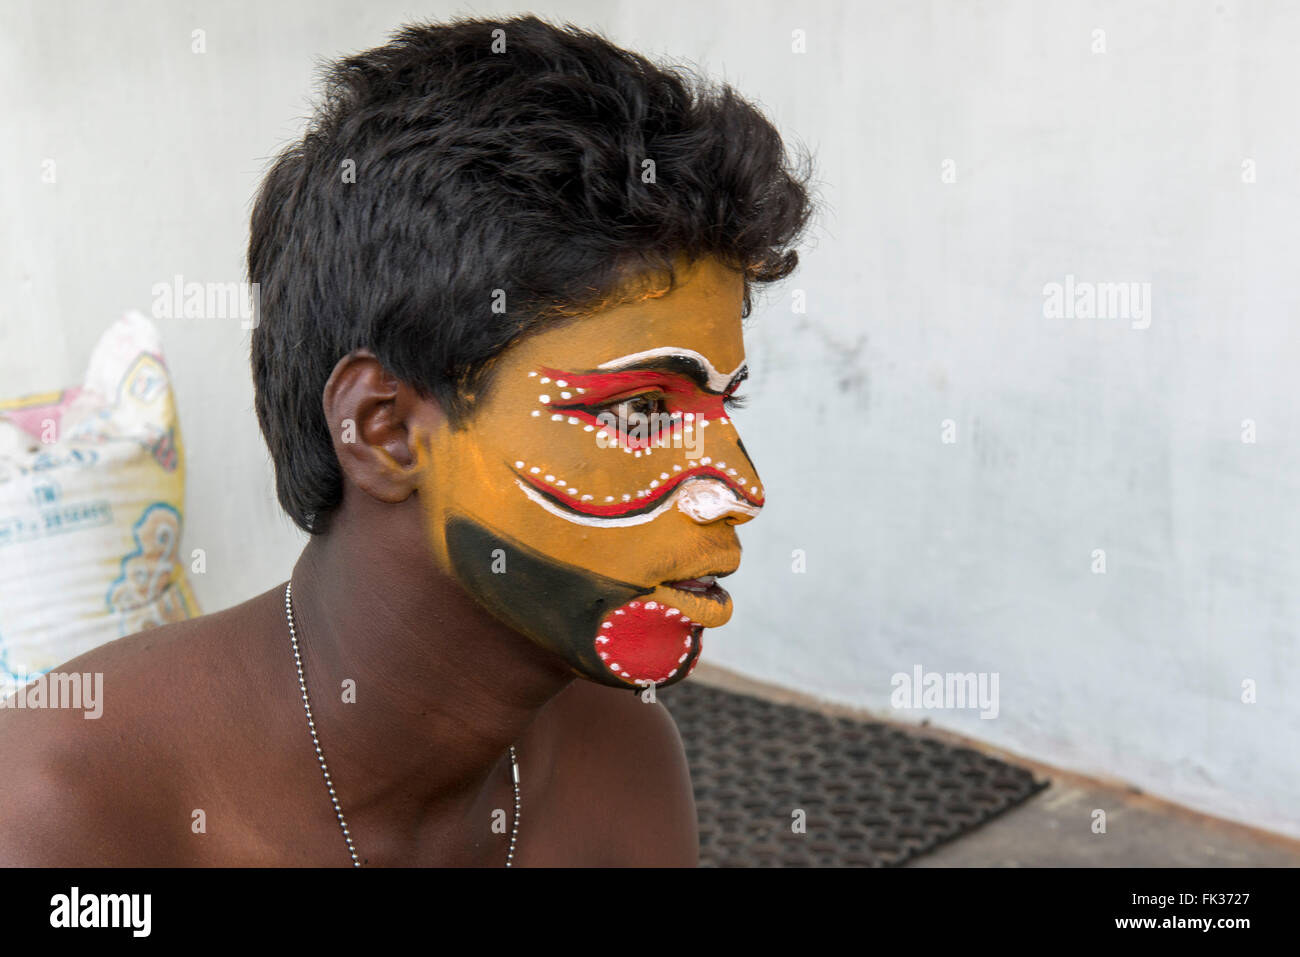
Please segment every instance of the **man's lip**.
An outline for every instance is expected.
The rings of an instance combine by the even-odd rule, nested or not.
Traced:
[[[677,580],[663,582],[662,584],[672,587],[689,586],[694,586],[701,590],[708,588],[713,581],[704,581],[700,579],[718,579],[726,577],[734,573],[736,569],[732,568],[726,570],[712,571],[698,574],[698,575]]]
[[[694,578],[670,581],[664,583],[671,587],[675,587],[687,590],[698,591],[702,592],[713,586],[716,580],[716,576],[709,575]]]
[[[664,585],[706,599],[725,604],[729,598],[729,593],[714,581],[707,581],[697,578],[665,582]]]

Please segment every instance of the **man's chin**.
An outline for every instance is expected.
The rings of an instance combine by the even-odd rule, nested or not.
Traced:
[[[601,622],[594,640],[594,648],[605,670],[601,678],[604,683],[625,687],[667,686],[685,678],[693,669],[701,654],[704,625],[684,614],[681,609],[650,598],[629,602],[607,614]]]
[[[665,585],[647,586],[622,581],[565,563],[511,539],[501,531],[462,515],[447,520],[445,534],[456,580],[492,614],[545,649],[559,656],[576,674],[612,687],[635,688],[671,685],[689,676],[701,654],[703,629],[725,624],[732,612],[730,596],[716,586],[707,595]]]

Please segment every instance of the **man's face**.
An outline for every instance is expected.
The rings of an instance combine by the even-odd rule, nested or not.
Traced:
[[[563,659],[580,676],[616,687],[672,684],[689,675],[700,655],[702,630],[728,622],[732,599],[718,586],[689,580],[732,573],[739,565],[741,550],[734,526],[755,516],[764,502],[763,487],[731,421],[726,401],[745,375],[741,321],[742,277],[710,259],[683,273],[671,295],[623,304],[528,336],[499,355],[489,389],[478,400],[467,427],[457,432],[444,423],[434,436],[419,492],[429,540],[439,564],[495,615]]]

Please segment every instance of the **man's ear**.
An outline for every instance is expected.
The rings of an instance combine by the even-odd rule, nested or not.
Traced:
[[[417,487],[423,451],[414,440],[423,430],[410,428],[418,420],[427,419],[428,411],[420,408],[431,400],[420,397],[415,389],[390,374],[370,350],[364,348],[353,351],[339,360],[326,383],[322,398],[325,417],[342,471],[357,486],[376,499],[388,503],[404,502]]]

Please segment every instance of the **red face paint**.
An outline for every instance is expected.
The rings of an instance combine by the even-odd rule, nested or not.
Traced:
[[[602,373],[577,374],[543,367],[540,371],[553,383],[564,382],[564,387],[556,385],[546,395],[545,407],[607,431],[609,436],[634,449],[649,447],[649,440],[631,437],[616,424],[600,420],[600,407],[636,398],[637,393],[653,389],[660,394],[671,422],[663,423],[669,440],[695,418],[722,419],[728,414],[724,402],[739,383],[723,394],[702,392],[694,381],[684,376],[660,370],[647,369]]]
[[[693,667],[701,652],[703,628],[670,606],[657,601],[633,601],[613,611],[603,619],[595,641],[595,648],[605,667],[624,681],[641,684],[656,684],[675,678],[682,667]]]

